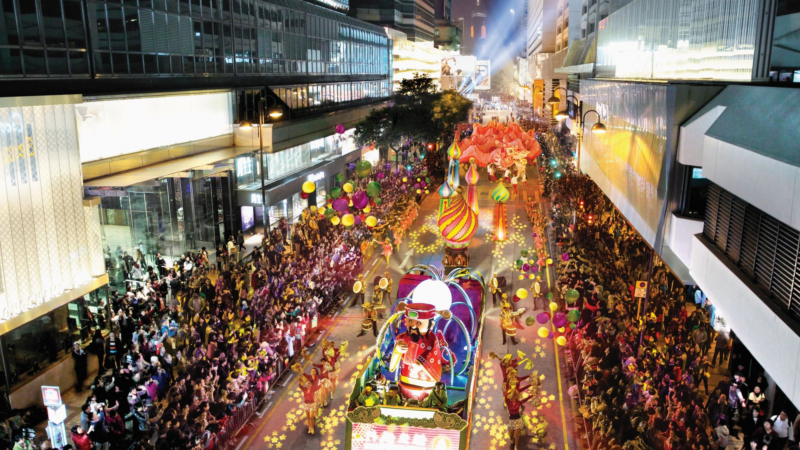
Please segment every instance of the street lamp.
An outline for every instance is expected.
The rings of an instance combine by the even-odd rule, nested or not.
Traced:
[[[586,115],[593,112],[598,116],[598,122],[593,125],[590,129],[591,132],[597,134],[602,134],[606,132],[606,126],[601,122],[601,118],[598,112],[594,110],[583,111],[583,102],[572,95],[567,95],[567,99],[571,98],[578,104],[578,110],[577,119],[579,120],[578,129],[577,168],[580,174],[581,149],[585,119]],[[556,113],[554,117],[560,121],[565,120],[569,115],[566,109]],[[547,101],[555,106],[560,103],[560,99],[554,95]],[[557,87],[554,91],[562,90],[567,91],[564,87]]]
[[[265,175],[267,167],[264,161],[265,158],[262,129],[265,123],[265,115],[269,118],[276,119],[282,117],[283,113],[276,99],[269,97],[260,97],[257,105],[256,110],[250,109],[245,110],[245,118],[239,124],[239,130],[249,130],[253,128],[252,123],[247,120],[247,114],[250,110],[258,113],[258,128],[260,155],[261,179],[262,184],[261,189],[262,215],[265,240],[268,235],[268,225],[267,210],[265,190]],[[265,104],[269,100],[274,101],[272,109],[265,108]]]

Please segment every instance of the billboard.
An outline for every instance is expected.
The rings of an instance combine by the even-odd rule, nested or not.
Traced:
[[[476,66],[476,57],[469,55],[464,56],[460,55],[450,55],[441,59],[440,71],[441,79],[441,85],[443,90],[452,89],[457,90],[469,84],[472,80],[475,74]]]
[[[490,90],[490,77],[491,79],[490,60],[482,60],[480,61],[476,61],[475,70],[475,90]]]

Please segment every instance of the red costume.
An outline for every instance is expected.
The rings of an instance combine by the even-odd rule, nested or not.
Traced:
[[[417,340],[407,332],[399,334],[395,339],[395,353],[390,364],[390,370],[395,371],[397,364],[400,364],[400,375],[398,385],[402,394],[405,398],[423,400],[442,376],[442,364],[450,364],[452,368],[456,363],[455,356],[451,355],[453,361],[446,360],[442,348],[447,348],[447,343],[442,333],[429,331],[426,326],[425,330],[420,329],[420,333]],[[428,322],[434,318],[436,313],[432,305],[419,303],[407,305],[406,316],[415,320]],[[397,351],[397,344],[401,342],[407,344],[407,350],[404,354]]]

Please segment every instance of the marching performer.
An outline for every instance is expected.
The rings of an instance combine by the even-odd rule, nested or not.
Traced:
[[[504,300],[501,304],[500,323],[503,333],[503,344],[506,345],[506,336],[510,337],[513,344],[517,346],[517,342],[515,338],[517,329],[516,320],[525,312],[525,308],[521,308],[515,311],[511,310],[511,304]]]
[[[303,394],[303,402],[300,409],[305,412],[306,416],[309,434],[315,434],[315,420],[319,409],[318,398],[319,387],[317,378],[316,369],[312,369],[310,374],[306,374],[302,372],[302,368],[298,362],[292,366],[292,370],[301,374],[299,380],[299,387]]]
[[[503,394],[506,408],[509,415],[509,419],[506,426],[511,439],[511,449],[519,448],[520,433],[525,426],[520,414],[524,410],[523,405],[531,399],[537,397],[535,392],[523,397],[516,383],[508,383],[504,390]]]
[[[502,291],[499,287],[499,283],[496,272],[494,273],[489,283],[490,288],[492,295],[493,301],[493,305],[496,306],[497,304],[497,298],[502,295]]]
[[[348,342],[344,341],[337,350],[332,341],[323,340],[322,346],[323,350],[323,361],[330,365],[332,369],[329,373],[328,379],[331,381],[331,388],[329,393],[332,401],[337,386],[340,370],[340,364],[338,360],[340,358],[341,354],[345,352],[348,346]]]
[[[366,332],[372,329],[374,336],[377,337],[378,331],[377,322],[378,314],[371,302],[366,302],[363,306],[364,319],[362,322],[362,328],[360,334],[356,337],[360,337],[366,334]]]
[[[359,300],[363,305],[365,301],[366,285],[363,278],[363,274],[359,274],[358,279],[354,285],[353,289],[355,294],[354,300],[354,304],[357,305],[359,304]]]

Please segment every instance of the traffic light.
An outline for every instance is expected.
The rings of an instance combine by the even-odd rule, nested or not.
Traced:
[[[592,226],[594,218],[592,214],[588,214],[590,215],[587,215],[587,224]]]

